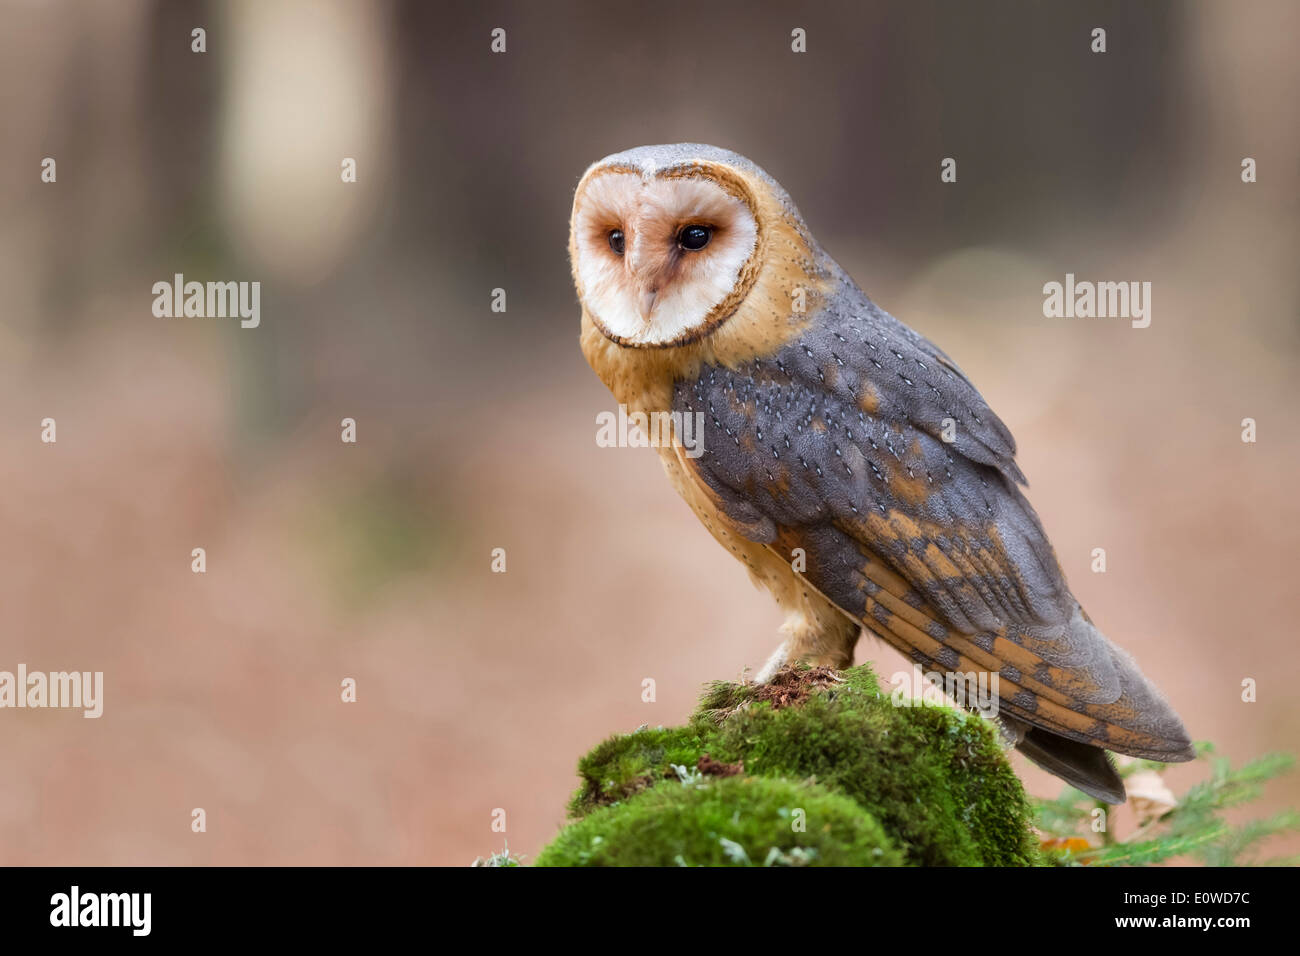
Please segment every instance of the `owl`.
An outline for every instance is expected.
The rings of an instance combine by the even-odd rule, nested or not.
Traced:
[[[1184,761],[1195,755],[1178,715],[1128,655],[1104,636],[1073,597],[1038,517],[1023,493],[1013,436],[958,366],[936,346],[877,306],[818,244],[785,190],[753,162],[730,151],[697,143],[638,147],[600,160],[585,172],[576,189],[570,225],[570,259],[582,310],[581,348],[589,364],[620,404],[657,421],[702,421],[701,451],[680,441],[659,442],[659,456],[674,487],[717,541],[736,556],[787,613],[781,645],[756,678],[762,682],[790,660],[841,668],[849,665],[863,629],[891,644],[929,674],[979,675],[997,689],[996,709],[1003,734],[1030,760],[1100,801],[1123,803],[1126,791],[1106,751],[1163,761]]]

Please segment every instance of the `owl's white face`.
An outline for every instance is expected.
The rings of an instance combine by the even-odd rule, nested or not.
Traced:
[[[659,178],[617,169],[590,173],[576,195],[572,221],[574,269],[585,306],[597,326],[608,338],[627,346],[664,346],[690,341],[724,320],[723,306],[736,307],[735,295],[758,244],[758,225],[749,204],[707,177],[681,174]]]

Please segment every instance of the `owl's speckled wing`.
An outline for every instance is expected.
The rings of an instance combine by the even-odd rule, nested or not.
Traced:
[[[704,414],[704,454],[685,460],[744,534],[790,559],[795,547],[806,551],[805,579],[839,607],[927,668],[999,673],[1002,712],[1074,740],[1153,759],[1187,758],[1191,751],[1179,719],[1128,658],[1092,625],[1069,590],[1035,512],[1020,492],[1013,437],[966,378],[933,344],[880,310],[844,276],[842,290],[798,341],[737,371],[705,365],[697,379],[675,383],[674,411]]]

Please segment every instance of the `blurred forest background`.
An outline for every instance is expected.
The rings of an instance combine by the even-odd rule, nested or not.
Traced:
[[[684,719],[703,683],[760,663],[778,642],[779,612],[675,497],[652,450],[597,448],[594,417],[613,402],[582,359],[565,241],[573,186],[589,162],[632,144],[702,140],[746,153],[786,185],[819,239],[874,299],[953,355],[1016,434],[1034,502],[1083,605],[1169,695],[1196,739],[1212,739],[1237,762],[1297,743],[1296,626],[1300,196],[1300,7],[1293,3],[689,3],[448,3],[291,0],[205,3],[0,2],[0,669],[104,670],[106,712],[0,711],[0,862],[10,864],[463,864],[502,845],[532,855],[560,826],[578,755],[609,733]],[[1082,279],[1152,281],[1153,322],[1044,319],[1042,286],[1070,272]],[[181,271],[188,279],[261,281],[262,323],[153,317],[151,285]],[[1275,783],[1256,812],[1300,803],[1296,776]],[[903,660],[870,639],[858,651],[888,678]],[[1055,795],[1059,783],[1016,759],[1033,791]],[[1193,765],[1169,772],[1176,792],[1205,771]],[[958,159],[958,183],[939,183],[944,156]],[[341,418],[357,419],[358,444],[339,441]],[[1108,29],[1108,53],[1089,52],[1094,26]],[[339,702],[342,678],[357,678],[358,703]],[[358,183],[340,182],[341,158],[357,158]],[[45,416],[58,420],[57,445],[38,440]],[[1109,572],[1090,572],[1092,548],[1107,549]],[[1241,443],[1242,418],[1258,420],[1258,443]],[[57,159],[57,184],[40,182],[42,158]],[[207,548],[207,573],[190,572],[192,548]],[[489,573],[495,547],[507,549],[508,573]],[[1240,181],[1245,156],[1258,160],[1258,184]],[[806,29],[808,53],[790,52],[792,28]],[[489,52],[494,27],[507,29],[507,53]],[[190,832],[193,807],[207,810],[207,834]],[[207,53],[191,53],[192,28],[207,30]],[[1242,679],[1258,681],[1258,703],[1241,702]],[[495,287],[507,289],[507,312],[489,310]],[[657,681],[657,702],[640,700],[645,677]],[[495,808],[507,811],[507,833],[490,829]]]

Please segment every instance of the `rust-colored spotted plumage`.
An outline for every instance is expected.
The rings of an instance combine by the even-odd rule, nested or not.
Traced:
[[[582,350],[595,371],[629,410],[699,416],[703,424],[703,455],[660,448],[669,478],[703,523],[790,612],[787,641],[772,664],[788,658],[845,667],[862,628],[886,640],[928,671],[997,674],[1000,718],[1009,737],[1031,759],[1096,797],[1118,803],[1125,793],[1105,750],[1168,761],[1190,759],[1193,750],[1179,718],[1129,657],[1096,629],[1069,589],[1038,518],[1021,491],[1013,437],[958,367],[933,344],[877,307],[818,245],[782,188],[747,159],[712,147],[683,145],[634,149],[596,164],[585,175],[575,198],[571,253],[583,308]],[[646,288],[633,259],[608,259],[600,229],[639,229],[637,254],[649,262],[686,257],[679,282],[704,282],[703,290]],[[727,210],[716,253],[680,246],[682,222],[710,230],[709,206]],[[605,181],[605,207],[623,209],[627,224],[584,213],[584,196],[612,170],[624,178]],[[644,308],[647,302],[700,303],[698,316]],[[696,192],[679,194],[664,182],[691,182]],[[609,328],[618,324],[635,342]]]

